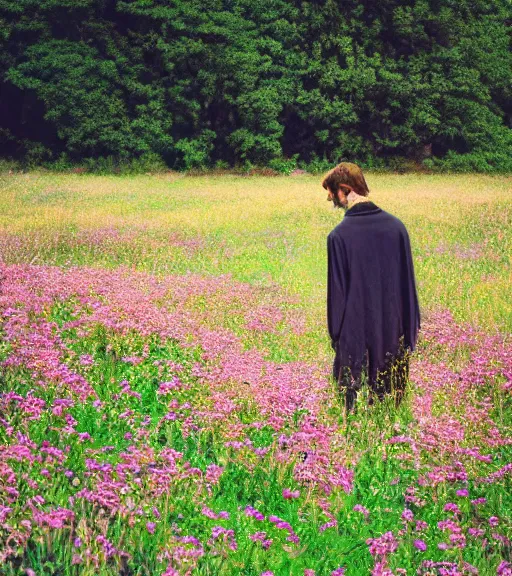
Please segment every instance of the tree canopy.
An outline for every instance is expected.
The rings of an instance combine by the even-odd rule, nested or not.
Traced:
[[[283,158],[293,158],[309,163],[322,160],[332,163],[342,158],[374,167],[400,157],[420,161],[429,156],[492,169],[512,166],[512,63],[509,26],[512,19],[510,0],[347,0],[343,1],[221,0],[0,0],[0,155],[42,161],[64,157],[74,162],[103,157],[126,159],[148,156],[159,158],[173,168],[249,163],[269,166]]]

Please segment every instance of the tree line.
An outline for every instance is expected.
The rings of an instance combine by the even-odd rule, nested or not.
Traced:
[[[451,169],[512,170],[512,54],[510,48],[511,1],[507,0],[83,0],[0,0],[0,156],[36,163],[76,163],[108,158],[115,162],[136,159],[159,162],[176,169],[245,165],[322,167],[344,159],[375,168],[405,161]]]

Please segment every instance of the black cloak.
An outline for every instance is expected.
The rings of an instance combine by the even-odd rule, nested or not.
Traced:
[[[386,361],[398,355],[401,336],[405,347],[414,351],[420,326],[420,315],[409,236],[404,225],[399,219],[370,202],[362,202],[347,210],[344,219],[328,236],[328,280],[327,307],[328,327],[332,345],[336,353],[333,371],[337,379],[340,367],[350,367],[353,379],[358,379],[367,361],[369,378],[374,382],[378,371],[385,369]]]

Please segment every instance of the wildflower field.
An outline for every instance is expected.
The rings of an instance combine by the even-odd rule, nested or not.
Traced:
[[[411,239],[422,317],[421,339],[412,359],[407,397],[398,410],[388,400],[368,407],[364,391],[348,420],[330,375],[332,358],[326,324],[326,236],[344,215],[331,207],[317,177],[187,176],[172,174],[120,177],[36,173],[0,175],[1,332],[0,353],[0,575],[247,575],[512,575],[512,288],[512,177],[368,174],[372,200],[404,221]]]

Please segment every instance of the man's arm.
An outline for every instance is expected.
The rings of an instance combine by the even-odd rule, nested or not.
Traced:
[[[401,237],[402,263],[402,293],[404,312],[404,330],[405,346],[414,351],[416,344],[418,332],[420,328],[420,313],[411,248],[409,236],[407,231],[404,227]]]
[[[328,263],[327,298],[327,311],[328,329],[331,340],[331,345],[335,351],[340,336],[345,307],[346,283],[346,259],[341,240],[337,236],[330,234],[327,239]]]

